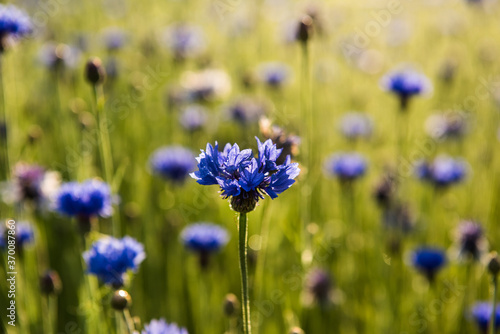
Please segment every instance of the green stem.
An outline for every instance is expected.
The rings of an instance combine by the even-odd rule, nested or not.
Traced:
[[[101,162],[101,169],[104,175],[104,180],[109,184],[113,191],[115,191],[113,184],[113,162],[108,128],[108,124],[105,111],[103,107],[104,101],[104,96],[102,86],[98,85],[93,85],[93,94],[95,105],[96,122],[97,124],[99,149]],[[118,238],[120,235],[120,224],[118,218],[120,214],[116,214],[111,217],[112,222],[113,236]]]
[[[128,309],[124,309],[122,313],[124,321],[126,325],[127,331],[128,334],[133,334],[135,330],[135,328],[134,323],[130,314],[130,312]]]
[[[3,166],[1,166],[3,172],[0,176],[1,178],[0,180],[7,180],[9,176],[10,172],[10,166],[8,144],[8,138],[7,131],[9,131],[7,124],[7,115],[5,103],[5,97],[3,79],[3,71],[1,55],[0,56],[0,138],[2,153]],[[5,129],[1,129],[2,126]]]
[[[496,275],[492,277],[493,290],[492,307],[492,311],[490,319],[489,334],[494,334],[495,332],[496,322],[495,324],[496,316],[496,306],[498,279]]]
[[[242,288],[242,304],[243,326],[243,330],[244,334],[251,334],[250,313],[250,306],[248,288],[248,280],[247,257],[248,230],[246,213],[240,213],[239,218],[239,257],[241,278]]]

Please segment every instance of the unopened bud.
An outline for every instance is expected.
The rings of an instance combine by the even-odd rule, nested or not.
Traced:
[[[95,57],[89,60],[86,65],[85,70],[85,77],[87,81],[93,85],[103,84],[106,74],[102,62],[99,58]]]
[[[290,331],[289,334],[304,334],[304,332],[301,328],[297,327],[293,327]]]
[[[116,290],[111,300],[111,305],[115,310],[120,311],[121,311],[129,307],[131,303],[131,298],[128,292],[124,290]]]
[[[62,287],[62,284],[59,276],[57,272],[52,270],[48,270],[40,279],[40,288],[42,293],[47,294],[57,294],[61,291]]]
[[[224,313],[226,316],[231,317],[237,314],[239,307],[239,302],[237,298],[234,294],[227,294],[225,298],[223,307]]]
[[[491,252],[489,255],[487,264],[488,270],[492,275],[492,276],[496,277],[500,271],[500,259],[497,252]]]
[[[307,15],[305,15],[300,21],[297,29],[296,38],[299,41],[305,43],[310,39],[312,32],[312,27],[313,21],[311,17]]]

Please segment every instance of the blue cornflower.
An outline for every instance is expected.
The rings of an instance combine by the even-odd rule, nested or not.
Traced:
[[[16,249],[23,249],[25,245],[31,244],[34,240],[34,232],[33,228],[31,224],[27,222],[16,222],[14,231],[15,243]],[[7,234],[8,230],[4,224],[0,225],[0,248],[6,248],[8,244]]]
[[[112,199],[110,187],[107,183],[93,179],[82,183],[72,182],[66,183],[61,186],[56,197],[56,210],[60,213],[64,215],[82,218],[86,218],[98,216],[107,217],[111,216],[112,212]]]
[[[154,319],[150,321],[150,323],[145,325],[141,333],[144,334],[189,334],[185,328],[179,327],[175,323],[169,324],[165,321],[166,320],[162,318],[158,320]]]
[[[110,284],[116,287],[122,286],[124,282],[124,275],[128,270],[137,271],[139,264],[146,258],[143,245],[129,236],[126,236],[121,239],[117,239],[113,237],[104,237],[93,243],[89,251],[84,252],[83,257],[86,263],[88,273],[97,276],[99,280],[106,284]]]
[[[368,137],[372,134],[373,126],[373,120],[363,113],[357,112],[349,112],[343,116],[340,122],[340,128],[342,133],[346,138],[351,139],[356,139],[360,137]]]
[[[189,105],[184,108],[180,116],[179,120],[184,129],[191,132],[201,129],[206,124],[208,117],[208,113],[206,108],[200,105],[194,104],[193,105]]]
[[[484,232],[482,227],[478,222],[467,220],[460,223],[457,228],[457,241],[459,249],[459,255],[466,256],[470,256],[473,260],[478,260],[486,247],[486,241],[484,236]]]
[[[0,38],[10,37],[19,38],[23,37],[31,33],[33,29],[32,23],[29,17],[25,12],[20,10],[16,7],[12,5],[0,5]],[[2,49],[3,52],[3,46]]]
[[[436,274],[446,263],[446,257],[445,253],[442,249],[436,248],[423,247],[414,251],[411,256],[411,264],[418,270],[427,277],[429,281],[433,281]]]
[[[260,65],[257,69],[257,77],[261,82],[265,83],[269,86],[275,88],[281,87],[286,81],[288,81],[291,75],[291,69],[286,65],[282,63],[276,62],[267,62],[269,63],[264,63]]]
[[[166,179],[176,183],[182,183],[195,168],[195,157],[191,151],[185,148],[178,146],[170,146],[157,149],[150,158],[150,165],[154,173],[159,175]]]
[[[197,223],[189,226],[184,229],[181,234],[181,238],[185,246],[192,251],[201,252],[208,252],[208,253],[217,251],[226,245],[229,240],[229,236],[226,229],[218,225],[210,223]]]
[[[428,78],[423,74],[411,68],[403,68],[392,71],[387,74],[380,80],[380,84],[383,89],[397,95],[400,99],[402,109],[406,109],[409,99],[414,96],[426,94],[432,92],[432,85]]]
[[[332,155],[328,160],[327,158],[326,167],[327,172],[331,173],[338,177],[342,181],[352,181],[365,174],[367,167],[366,161],[363,156],[357,153],[352,152],[350,153],[339,153]]]
[[[466,162],[462,159],[455,159],[444,155],[440,155],[430,164],[423,161],[417,163],[416,170],[417,177],[425,181],[431,182],[437,186],[444,187],[462,181],[466,176],[468,167]]]
[[[205,51],[207,44],[205,35],[200,27],[186,24],[175,24],[165,29],[164,41],[167,48],[173,53],[175,57],[180,59],[197,56]]]
[[[224,228],[215,224],[209,223],[196,223],[184,228],[181,234],[181,240],[186,247],[191,250],[198,253],[200,262],[200,266],[204,269],[208,267],[209,259],[210,254],[219,250],[226,245],[229,240],[229,236],[227,230]]]
[[[263,116],[266,112],[267,107],[264,102],[254,98],[246,96],[239,98],[230,104],[227,109],[227,114],[228,112],[230,118],[244,126],[249,124],[258,122],[261,116]]]
[[[63,44],[57,44],[52,42],[48,42],[42,46],[39,52],[38,58],[41,63],[46,67],[51,70],[55,70],[63,67],[71,68],[75,68],[78,64],[81,54],[80,50],[75,47],[70,46]]]
[[[489,324],[492,312],[492,304],[488,302],[477,302],[472,306],[471,310],[471,314],[473,319],[481,332],[485,334],[488,333]],[[496,330],[500,328],[500,308],[497,304],[495,311],[495,328]]]
[[[103,40],[105,45],[108,50],[112,51],[121,49],[126,42],[127,40],[127,35],[124,30],[121,29],[117,27],[107,27],[103,32]]]
[[[281,153],[282,149],[277,149],[270,139],[262,143],[256,137],[258,146],[258,158],[253,157],[252,149],[240,150],[237,144],[231,145],[227,143],[223,151],[219,153],[217,141],[214,148],[211,144],[207,144],[206,150],[201,153],[197,159],[199,170],[190,175],[201,185],[220,185],[222,198],[230,198],[233,210],[242,213],[250,212],[254,209],[259,199],[263,199],[265,193],[273,199],[292,185],[300,171],[297,163],[291,163],[289,155],[283,164],[277,165],[276,161]]]

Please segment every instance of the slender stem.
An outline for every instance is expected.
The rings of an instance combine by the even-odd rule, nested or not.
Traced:
[[[495,331],[496,325],[495,321],[496,319],[496,306],[498,279],[496,275],[492,277],[493,290],[492,307],[492,311],[490,319],[489,334],[494,334],[496,330]]]
[[[104,95],[101,85],[93,85],[93,94],[95,105],[96,122],[97,124],[99,149],[101,162],[101,168],[104,175],[104,180],[111,186],[112,190],[115,190],[113,186],[113,162],[111,150],[111,147],[108,130],[108,124],[105,111],[103,107],[104,101]],[[120,214],[116,214],[111,217],[112,222],[113,236],[118,237],[120,236],[120,224],[118,218]]]
[[[0,53],[0,138],[2,154],[3,166],[0,167],[3,172],[0,176],[1,180],[7,180],[10,173],[10,166],[8,144],[8,136],[7,131],[9,131],[7,124],[7,115],[5,101],[5,97],[3,79],[3,68],[2,66],[3,60]]]
[[[244,334],[251,334],[250,311],[250,306],[248,288],[248,281],[247,258],[248,230],[246,213],[240,213],[239,218],[239,257],[241,278],[242,288],[242,304],[243,326],[243,330]]]
[[[124,309],[122,313],[124,321],[126,325],[127,331],[128,334],[133,334],[135,330],[135,328],[134,323],[130,314],[130,312],[128,309]]]

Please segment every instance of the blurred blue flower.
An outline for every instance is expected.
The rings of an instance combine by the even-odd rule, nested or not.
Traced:
[[[205,35],[200,27],[187,24],[181,24],[177,23],[167,28],[164,34],[164,42],[166,47],[173,53],[175,57],[180,59],[198,56],[200,54],[205,51],[207,44]]]
[[[227,108],[227,112],[230,118],[235,121],[244,126],[252,123],[256,123],[266,112],[267,107],[265,103],[255,98],[245,96],[239,98],[230,104]]]
[[[109,217],[112,213],[112,199],[110,187],[107,183],[93,179],[82,183],[72,182],[63,184],[58,191],[56,198],[56,210],[60,213],[64,215],[76,217],[89,217],[96,216]]]
[[[150,165],[154,173],[161,176],[166,179],[178,184],[184,182],[190,172],[192,172],[196,166],[194,154],[189,150],[180,146],[170,146],[157,149],[150,157]]]
[[[261,82],[265,83],[269,86],[275,88],[281,87],[282,85],[290,79],[291,73],[291,69],[286,65],[282,63],[276,62],[268,62],[262,64],[258,66],[257,71],[257,79]]]
[[[191,132],[203,128],[207,121],[208,117],[208,113],[206,108],[200,105],[194,104],[193,105],[189,105],[184,108],[180,116],[179,120],[184,129]]]
[[[440,155],[434,159],[434,161],[430,164],[424,161],[417,162],[415,173],[419,179],[430,182],[438,186],[444,187],[462,181],[466,176],[468,167],[466,162],[462,159],[455,159],[444,155]]]
[[[121,49],[126,42],[127,40],[127,35],[124,30],[121,29],[116,27],[107,27],[102,33],[102,37],[105,45],[108,50],[113,51],[120,49]]]
[[[492,304],[489,302],[477,302],[472,306],[471,311],[472,318],[481,332],[484,334],[488,333],[488,329],[493,309],[492,308]],[[500,328],[500,308],[497,304],[495,311],[495,328],[496,330]]]
[[[16,249],[23,249],[25,245],[31,244],[34,240],[34,233],[33,226],[29,223],[20,221],[15,223],[15,229],[12,230],[16,233],[12,236],[14,236],[16,245]],[[5,224],[0,224],[0,248],[4,249],[8,246],[7,234],[8,230]]]
[[[445,253],[442,249],[436,248],[423,247],[414,251],[411,256],[411,263],[413,266],[427,277],[429,281],[433,281],[436,274],[446,263],[446,257]]]
[[[181,234],[181,239],[184,245],[190,250],[198,252],[204,252],[208,253],[217,251],[226,245],[229,240],[229,236],[226,229],[218,225],[210,223],[196,223],[184,228]]]
[[[128,270],[137,271],[139,264],[146,258],[143,245],[129,236],[126,236],[121,239],[117,239],[113,237],[104,237],[93,243],[89,251],[84,252],[83,257],[86,263],[88,273],[97,276],[99,280],[106,284],[109,284],[118,287],[122,286],[124,282],[124,275]]]
[[[19,38],[25,36],[31,33],[33,29],[33,26],[30,18],[25,12],[20,10],[16,7],[12,5],[4,5],[0,4],[0,36],[5,37],[12,36],[10,37]]]
[[[484,236],[484,232],[482,226],[476,222],[467,220],[462,222],[458,225],[457,232],[457,240],[459,248],[460,255],[467,255],[471,256],[475,260],[479,260],[481,254],[484,250],[486,242]]]
[[[258,157],[254,159],[252,149],[240,150],[237,144],[231,145],[227,143],[222,153],[218,151],[218,143],[214,148],[211,144],[207,144],[206,150],[201,153],[197,159],[199,170],[190,175],[201,185],[220,185],[222,198],[231,198],[231,207],[238,212],[249,212],[254,209],[259,199],[263,199],[265,193],[273,199],[292,185],[300,171],[297,163],[291,163],[289,155],[283,164],[277,166],[276,161],[283,150],[277,149],[270,139],[262,143],[256,137],[258,146]]]
[[[38,57],[39,61],[47,68],[51,70],[57,69],[61,67],[71,68],[75,68],[78,64],[80,58],[81,52],[77,48],[69,46],[65,44],[60,44],[49,42],[42,46],[39,52]]]
[[[405,109],[410,98],[416,95],[421,95],[429,93],[432,91],[432,85],[428,78],[423,74],[409,67],[394,70],[383,76],[380,82],[382,89],[397,95],[401,101],[401,107]]]
[[[326,168],[327,172],[337,176],[340,180],[345,181],[351,181],[356,179],[364,175],[366,171],[367,167],[367,163],[363,156],[359,154],[354,152],[348,153],[339,153],[335,154],[328,158],[326,164]]]
[[[372,119],[363,113],[357,112],[350,112],[345,114],[342,118],[340,122],[340,128],[342,133],[346,138],[351,139],[356,139],[362,137],[369,137],[372,133],[373,127],[373,123]]]
[[[162,318],[158,320],[154,319],[150,321],[150,323],[145,325],[143,330],[142,330],[141,334],[189,334],[185,328],[178,327],[176,323],[169,324],[165,321],[166,320]]]

